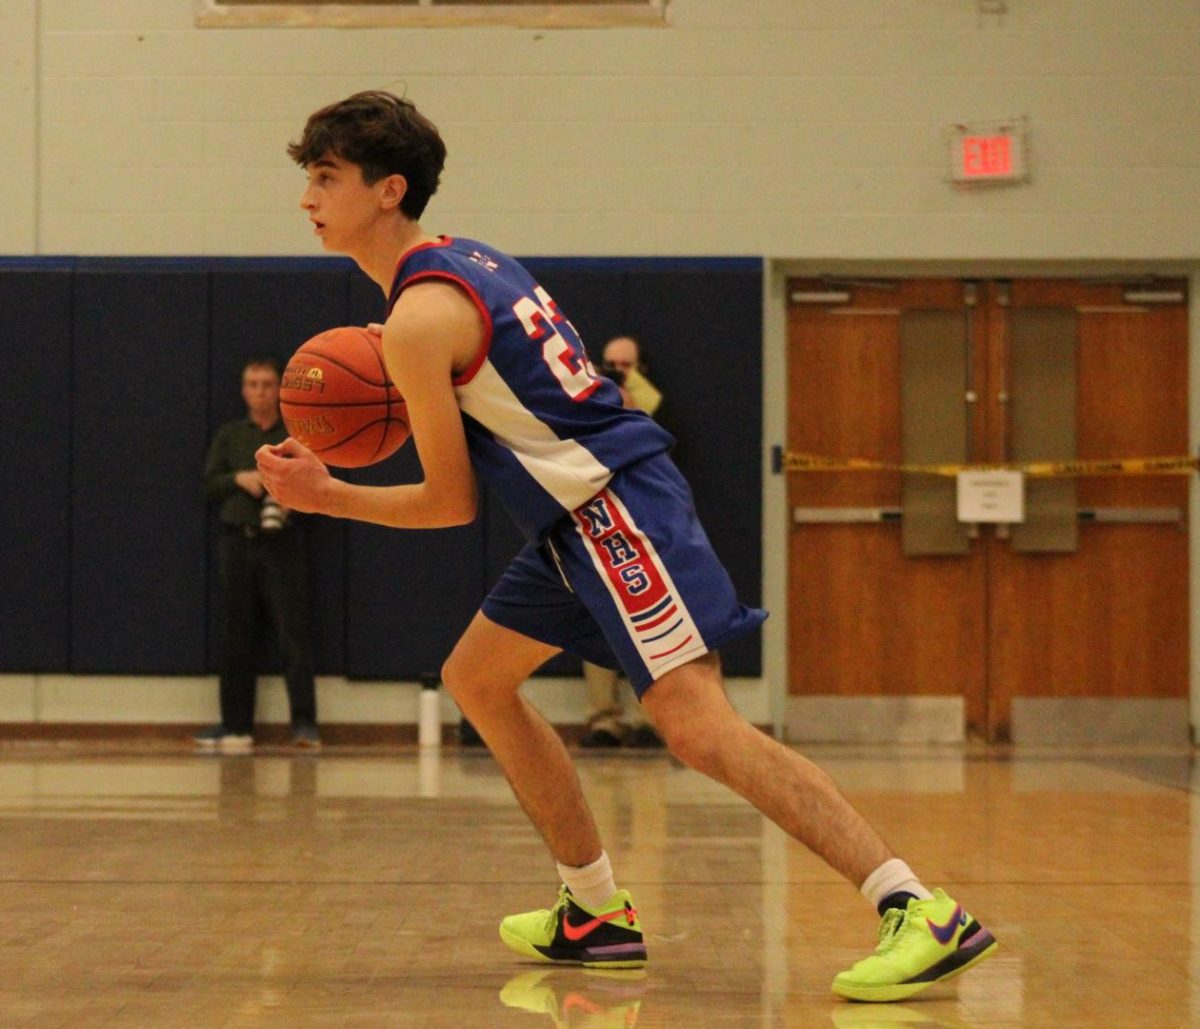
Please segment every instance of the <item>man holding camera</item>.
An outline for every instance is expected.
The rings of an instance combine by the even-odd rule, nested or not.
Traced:
[[[195,737],[201,750],[244,754],[252,751],[260,639],[265,615],[275,633],[288,692],[294,746],[311,749],[321,746],[317,729],[307,544],[301,522],[266,493],[254,456],[263,444],[279,444],[288,436],[279,410],[280,368],[274,357],[254,357],[244,363],[240,385],[248,416],[222,425],[210,445],[203,479],[207,498],[218,502],[221,527],[219,550],[223,652],[220,673],[221,723]]]

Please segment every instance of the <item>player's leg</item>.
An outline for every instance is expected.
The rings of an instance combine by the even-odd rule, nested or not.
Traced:
[[[627,681],[621,681],[620,686],[622,693],[622,719],[626,729],[623,745],[636,749],[662,749],[664,742],[650,720],[646,709],[631,686]]]
[[[582,867],[598,859],[602,848],[594,821],[584,799],[574,767],[558,733],[522,696],[518,689],[534,670],[560,650],[497,624],[481,612],[476,615],[443,667],[443,682],[471,723],[475,726],[506,775],[521,806],[542,835],[557,862]]]
[[[647,957],[640,923],[629,893],[616,889],[608,859],[570,759],[559,735],[519,693],[519,686],[532,672],[560,649],[499,625],[480,612],[476,616],[443,668],[443,680],[468,719],[474,724],[508,778],[518,801],[547,843],[564,883],[554,907],[507,917],[500,926],[500,937],[512,950],[537,960],[615,968],[643,966]]]
[[[900,1000],[960,973],[988,956],[996,947],[994,937],[940,889],[930,893],[894,855],[871,825],[857,812],[826,773],[804,757],[753,727],[733,710],[724,693],[718,657],[711,654],[667,672],[651,686],[642,699],[671,750],[683,762],[733,789],[857,886],[879,907],[883,919],[877,952],[835,977],[833,991],[863,1002]]]
[[[765,613],[740,605],[728,575],[715,556],[695,516],[688,489],[668,461],[647,461],[618,474],[607,488],[573,514],[574,531],[556,535],[570,581],[585,600],[669,746],[684,761],[734,789],[855,884],[885,917],[882,951],[837,977],[835,991],[861,1000],[887,1000],[909,995],[982,959],[996,943],[948,897],[931,893],[839,792],[831,778],[810,761],[755,729],[733,711],[725,696],[716,650],[761,623]]]
[[[616,888],[612,869],[561,738],[517,692],[522,681],[538,666],[564,646],[590,661],[611,665],[614,659],[595,622],[565,580],[551,545],[527,546],[511,563],[447,663],[443,677],[470,721],[474,723],[509,778],[517,798],[548,844],[564,885],[553,908],[506,917],[499,928],[502,941],[523,955],[539,960],[617,967],[637,967],[645,963],[646,951],[637,913],[628,894]]]
[[[734,790],[858,887],[872,871],[894,856],[877,833],[840,793],[830,776],[806,758],[753,727],[734,711],[724,692],[718,656],[712,653],[667,672],[649,688],[641,700],[672,753],[686,764]]]

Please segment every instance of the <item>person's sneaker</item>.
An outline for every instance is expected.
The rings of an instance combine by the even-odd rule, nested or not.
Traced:
[[[637,749],[664,749],[664,742],[655,729],[647,723],[630,728],[623,741],[625,747]]]
[[[622,741],[621,737],[609,729],[604,727],[589,728],[581,737],[578,744],[582,747],[590,749],[607,748],[617,748],[621,746]]]
[[[303,724],[294,727],[292,733],[292,745],[298,749],[319,750],[322,744],[316,726]]]
[[[233,734],[227,730],[224,725],[218,724],[195,735],[193,739],[198,749],[207,752],[229,754],[243,754],[252,752],[254,743],[252,735]]]
[[[965,971],[994,952],[998,945],[993,936],[942,890],[936,889],[931,900],[910,899],[904,911],[889,909],[884,913],[879,931],[879,941],[875,953],[834,977],[831,989],[836,994],[856,1001],[883,1002],[903,999]]]
[[[234,755],[253,753],[254,748],[254,740],[252,735],[246,734],[226,733],[219,738],[218,749],[221,754]]]
[[[637,968],[646,964],[647,954],[638,914],[628,891],[620,890],[600,908],[590,909],[577,900],[564,884],[553,908],[509,916],[502,921],[499,931],[502,941],[514,951],[536,960],[610,968]]]

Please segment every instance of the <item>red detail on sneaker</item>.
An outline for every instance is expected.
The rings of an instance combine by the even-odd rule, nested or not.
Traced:
[[[603,924],[625,915],[629,925],[633,926],[636,915],[636,911],[624,909],[607,913],[594,917],[588,921],[577,926],[572,924],[564,912],[562,924],[562,930],[567,939],[573,942],[579,941]]]
[[[957,929],[961,926],[965,926],[967,922],[966,916],[960,904],[956,906],[949,920],[943,924],[936,923],[927,917],[926,919],[930,932],[938,942],[944,946],[950,943]]]

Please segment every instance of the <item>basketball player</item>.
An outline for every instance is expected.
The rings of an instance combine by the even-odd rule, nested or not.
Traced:
[[[984,959],[996,946],[991,934],[942,891],[931,893],[843,797],[825,772],[741,719],[725,698],[718,649],[761,625],[766,613],[740,604],[695,515],[689,489],[666,455],[672,437],[643,413],[624,408],[616,385],[596,374],[574,329],[554,301],[517,262],[481,242],[426,234],[418,220],[439,182],[446,149],[435,127],[405,99],[368,91],[316,111],[288,152],[309,176],[300,204],[326,249],[351,256],[389,298],[382,336],[388,370],[405,399],[424,479],[416,484],[365,487],[335,480],[313,453],[292,439],[260,449],[257,462],[270,493],[291,508],[401,528],[450,526],[470,522],[476,515],[475,474],[494,487],[529,540],[481,606],[444,666],[443,681],[507,774],[518,800],[546,841],[563,883],[553,908],[506,917],[499,932],[507,946],[532,959],[606,967],[639,967],[647,961],[642,925],[630,893],[619,889],[565,747],[552,727],[524,700],[518,688],[535,669],[564,648],[592,662],[621,665],[674,756],[739,793],[859,888],[883,916],[877,951],[834,978],[833,991],[849,998],[884,1001],[907,997]]]

